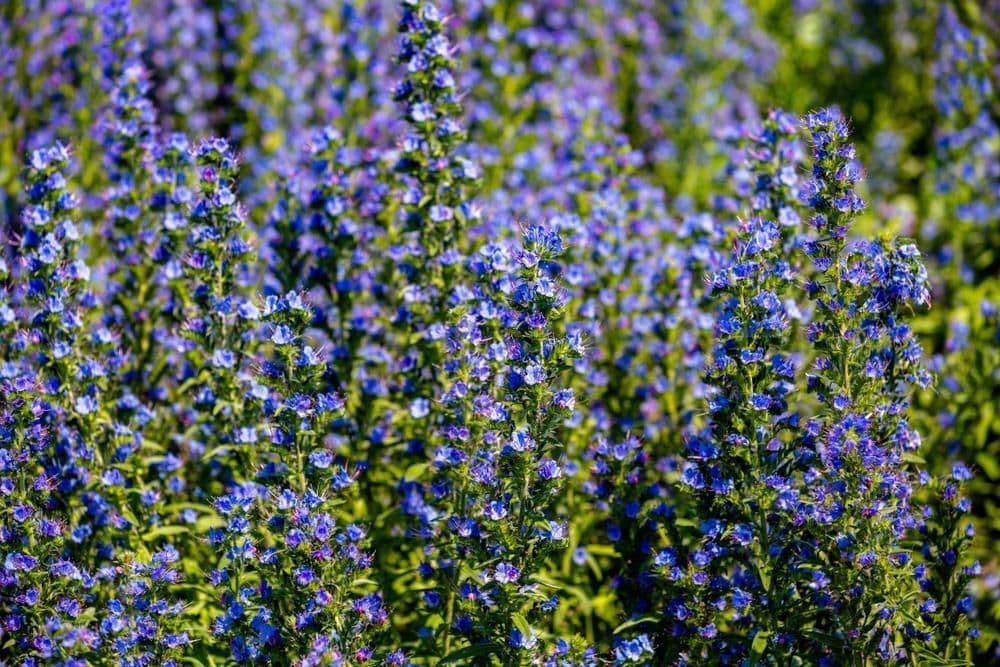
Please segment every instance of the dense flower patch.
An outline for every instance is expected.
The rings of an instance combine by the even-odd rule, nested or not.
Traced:
[[[0,15],[0,595],[0,665],[546,665],[984,664],[997,658],[1000,447],[1000,170],[997,7],[984,3],[475,1],[34,0],[13,4]]]

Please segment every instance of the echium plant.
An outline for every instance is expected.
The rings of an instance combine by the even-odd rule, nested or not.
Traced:
[[[148,87],[147,76],[140,64],[131,66],[123,73],[110,93],[111,103],[102,122],[103,145],[110,183],[106,195],[108,226],[107,231],[109,246],[115,253],[123,257],[125,268],[131,272],[142,269],[140,265],[150,244],[153,230],[146,228],[145,209],[148,205],[145,194],[150,176],[147,171],[151,165],[155,126],[155,113],[147,97]],[[136,276],[128,276],[132,280],[137,280]]]
[[[752,127],[741,143],[743,163],[732,166],[739,199],[749,202],[749,208],[757,215],[776,222],[782,227],[798,230],[801,221],[796,206],[800,181],[799,166],[804,156],[799,136],[798,119],[793,115],[779,109],[773,109],[759,124]]]
[[[600,435],[582,454],[587,475],[581,486],[583,498],[580,502],[587,505],[599,522],[602,535],[612,546],[616,560],[610,584],[621,598],[620,603],[628,616],[650,614],[655,611],[651,600],[653,573],[649,565],[650,550],[657,544],[661,521],[673,521],[673,507],[662,498],[670,491],[670,486],[660,483],[667,464],[652,457],[647,444],[631,433],[617,442]],[[576,547],[572,560],[579,565],[588,563],[595,568],[594,545]]]
[[[276,225],[284,233],[280,242],[296,244],[277,265],[285,271],[276,277],[287,290],[297,286],[321,290],[328,310],[316,323],[335,346],[334,355],[345,364],[338,369],[349,379],[351,366],[362,333],[351,329],[355,300],[359,301],[360,282],[375,268],[368,265],[376,231],[372,224],[383,209],[378,206],[368,210],[358,198],[359,180],[364,180],[366,168],[379,168],[365,163],[378,157],[378,151],[361,151],[346,145],[340,133],[330,125],[313,132],[308,147],[308,171],[305,178],[291,179],[300,187],[305,186],[306,192],[291,192],[280,200],[284,205],[273,213]],[[376,187],[385,185],[376,181]]]
[[[73,543],[87,541],[94,529],[89,522],[81,519],[79,496],[92,475],[93,453],[82,440],[76,423],[60,423],[74,417],[81,346],[84,342],[81,296],[86,293],[90,269],[75,255],[78,244],[77,199],[70,191],[64,174],[69,162],[69,149],[59,144],[32,152],[26,177],[28,203],[23,212],[24,235],[20,240],[5,317],[6,332],[16,335],[3,368],[2,426],[0,432],[0,490],[3,496],[2,552],[3,568],[0,602],[5,634],[13,656],[30,663],[55,656],[64,659],[87,655],[99,645],[99,635],[84,621],[77,621],[92,581],[91,570],[81,570],[72,555]],[[80,397],[81,412],[93,412],[96,402],[93,397]]]
[[[215,13],[217,8],[200,4],[177,2],[161,3],[141,1],[137,3],[139,22],[142,28],[142,44],[153,69],[162,73],[154,88],[155,106],[162,111],[165,124],[172,131],[184,131],[196,136],[204,136],[211,132],[213,124],[231,109],[206,108],[208,104],[220,97],[220,85],[217,79],[220,54]]]
[[[359,443],[368,462],[379,461],[383,470],[392,470],[389,458],[422,457],[434,435],[429,406],[441,396],[441,366],[445,355],[441,333],[447,318],[448,305],[463,277],[463,261],[470,240],[465,227],[479,215],[470,195],[479,177],[478,166],[457,154],[465,138],[454,68],[453,48],[443,31],[445,18],[432,1],[402,0],[398,30],[400,34],[397,58],[406,73],[393,92],[407,123],[405,133],[400,139],[392,182],[402,206],[381,214],[386,247],[370,249],[382,255],[373,289],[379,316],[391,324],[364,348],[365,366],[359,369],[362,413],[355,411],[362,438]],[[386,475],[366,474],[361,482],[365,498],[388,495],[374,491],[376,486],[399,487],[399,473]],[[392,443],[406,445],[402,454],[383,446]],[[411,548],[412,542],[404,539],[398,544],[404,552]],[[371,414],[376,405],[380,414]]]
[[[57,144],[31,152],[25,180],[28,203],[21,214],[24,231],[17,246],[17,259],[19,266],[14,267],[14,274],[22,289],[11,296],[25,309],[24,319],[30,327],[29,342],[35,357],[30,360],[42,367],[49,393],[65,395],[69,404],[77,397],[66,395],[74,388],[68,381],[79,373],[77,363],[83,354],[81,348],[86,342],[82,310],[93,304],[89,292],[90,268],[78,255],[81,238],[78,216],[78,197],[70,190],[65,173],[69,166],[70,152],[66,146]]]
[[[676,506],[661,500],[648,511],[642,511],[635,492],[623,494],[626,512],[666,534],[668,546],[655,552],[650,562],[643,564],[634,561],[648,556],[651,541],[648,527],[641,552],[624,554],[637,590],[624,606],[634,614],[631,631],[614,646],[618,664],[642,664],[654,659],[704,656],[725,628],[722,619],[730,619],[735,628],[741,628],[755,589],[765,589],[760,570],[779,570],[777,555],[770,552],[763,509],[778,503],[780,477],[767,478],[797,421],[787,407],[797,367],[797,355],[793,353],[791,323],[800,313],[789,293],[798,272],[787,256],[799,222],[791,198],[797,182],[797,121],[778,109],[744,135],[736,175],[750,218],[739,225],[728,260],[707,275],[708,297],[718,303],[713,343],[703,379],[709,387],[709,428],[701,434],[691,429],[679,489],[689,488],[695,509],[690,519],[684,514],[692,510],[680,493],[681,516],[675,516]],[[643,479],[634,465],[643,455],[631,452],[627,442],[609,447],[602,467],[628,473],[620,487],[623,491]],[[664,581],[661,609],[648,607],[656,577]],[[697,521],[697,533],[686,536],[683,521]]]
[[[183,581],[181,553],[169,543],[151,553],[146,551],[119,558],[119,563],[113,567],[103,567],[96,575],[109,590],[108,600],[102,602],[103,607],[98,613],[100,620],[99,627],[102,643],[101,659],[124,667],[136,664],[161,664],[165,667],[177,667],[182,657],[190,652],[193,641],[188,627],[189,619],[183,616],[184,608],[173,587]]]
[[[720,300],[713,351],[706,370],[706,380],[716,389],[708,399],[710,424],[706,433],[690,438],[681,481],[694,496],[698,534],[686,539],[675,530],[669,545],[656,553],[652,561],[666,583],[667,601],[659,624],[657,650],[665,657],[703,659],[713,650],[721,661],[748,654],[748,630],[780,628],[780,604],[776,604],[795,574],[795,568],[782,550],[797,499],[794,480],[777,472],[788,467],[790,435],[797,423],[796,413],[788,407],[798,360],[790,353],[790,315],[786,298],[796,273],[783,254],[780,226],[774,221],[754,217],[743,225],[736,240],[730,265],[714,273],[710,279],[712,291]],[[743,641],[722,639],[728,630],[744,637]]]
[[[462,242],[459,232],[475,214],[468,200],[469,188],[479,179],[479,169],[475,164],[457,155],[456,150],[467,135],[460,122],[461,107],[454,75],[453,47],[442,31],[445,19],[434,3],[427,0],[403,0],[399,29],[401,36],[399,60],[406,69],[406,76],[395,90],[395,99],[404,105],[410,132],[403,139],[398,170],[409,177],[410,183],[405,195],[407,228],[418,232],[425,264],[424,268],[436,282],[449,270],[453,275],[461,271],[451,257]],[[428,281],[420,284],[426,289],[446,289],[446,285],[438,285]]]
[[[887,662],[927,653],[951,654],[963,641],[957,629],[971,606],[960,603],[967,580],[960,561],[964,539],[958,517],[969,506],[958,498],[957,484],[965,479],[964,467],[956,468],[955,480],[945,481],[935,530],[928,527],[931,510],[921,510],[912,503],[918,480],[915,452],[922,441],[907,415],[913,390],[929,385],[931,378],[923,363],[923,352],[906,318],[916,309],[930,305],[926,271],[914,244],[897,240],[845,242],[847,232],[864,203],[853,188],[860,177],[845,120],[834,110],[824,110],[805,117],[813,151],[813,176],[803,189],[804,201],[812,210],[816,239],[805,246],[815,271],[806,288],[816,305],[816,315],[805,331],[815,352],[807,384],[819,403],[814,417],[806,423],[802,443],[816,452],[814,498],[838,510],[826,523],[832,530],[817,533],[816,547],[834,563],[857,562],[858,571],[843,579],[831,578],[829,593],[833,615],[842,629],[843,649],[847,655],[875,654]],[[915,526],[920,528],[923,557],[935,559],[933,577],[914,570],[904,539]],[[924,594],[913,595],[905,580],[916,574]],[[946,616],[934,615],[942,601],[925,594],[932,591],[945,596]]]
[[[405,255],[398,269],[405,285],[395,322],[411,340],[405,341],[402,389],[408,396],[408,402],[431,400],[435,392],[429,369],[440,362],[440,350],[427,331],[434,323],[441,321],[454,288],[461,280],[463,255],[468,241],[463,229],[478,217],[478,211],[471,199],[472,190],[480,178],[479,167],[456,153],[466,136],[460,117],[462,109],[454,76],[453,48],[443,31],[445,18],[430,0],[403,0],[398,29],[401,34],[398,57],[407,74],[395,89],[394,97],[404,108],[409,130],[400,142],[400,157],[395,169],[402,175],[404,228],[407,237],[403,244]]]
[[[911,500],[917,479],[913,453],[920,441],[906,417],[910,391],[929,382],[919,346],[905,320],[910,310],[927,304],[926,273],[912,244],[886,241],[847,243],[851,223],[864,204],[853,186],[860,176],[843,118],[828,109],[806,117],[814,154],[812,177],[802,188],[802,201],[811,209],[815,238],[804,244],[811,266],[797,269],[781,241],[778,223],[755,217],[739,231],[731,265],[711,278],[712,290],[723,294],[716,326],[716,343],[706,377],[717,389],[709,400],[710,422],[705,434],[690,441],[682,482],[691,489],[698,534],[686,534],[681,523],[652,561],[661,572],[666,596],[664,615],[653,641],[633,647],[625,664],[643,664],[656,654],[669,660],[782,662],[794,656],[830,664],[866,658],[888,663],[908,659],[934,638],[927,621],[935,605],[917,595],[908,535],[918,524]],[[802,351],[788,324],[796,302],[812,298],[816,311],[805,329],[809,345]],[[804,352],[810,363],[804,388],[798,375]],[[797,273],[807,273],[802,293]]]
[[[1000,363],[998,0],[938,3],[625,0],[602,2],[458,0],[16,0],[0,8],[0,665],[127,667],[234,664],[525,667],[744,665],[994,664],[1000,600],[997,503]],[[834,94],[862,121],[858,147],[882,172],[866,189],[840,114],[824,110],[800,120],[764,105],[809,103]],[[910,229],[919,242],[864,236],[874,229]],[[929,386],[919,342],[928,346],[939,381]],[[931,256],[933,309],[918,247]]]
[[[975,620],[975,604],[970,584],[983,573],[979,561],[972,561],[969,553],[976,530],[970,519],[972,502],[966,494],[973,473],[964,463],[955,462],[948,473],[929,479],[926,473],[921,473],[921,481],[926,483],[929,497],[919,519],[917,537],[921,559],[914,569],[914,574],[925,597],[921,598],[921,612],[929,627],[922,629],[920,637],[926,645],[919,647],[918,656],[929,659],[937,655],[957,661],[969,660],[970,654],[969,640],[979,639],[981,631]]]
[[[305,276],[293,276],[322,298],[317,305],[314,326],[321,330],[330,346],[330,384],[351,399],[347,407],[352,432],[361,451],[383,439],[385,430],[378,424],[384,417],[380,398],[388,393],[388,365],[392,360],[385,347],[396,342],[387,337],[390,321],[402,298],[390,288],[395,270],[393,251],[381,256],[386,247],[396,243],[390,218],[395,212],[390,207],[391,182],[381,150],[348,147],[339,132],[329,125],[315,132],[308,147],[309,179],[303,179],[307,191],[297,194],[301,201],[291,203],[288,218],[305,232],[299,252],[307,257]],[[290,264],[292,270],[302,267]]]
[[[90,269],[82,255],[77,196],[71,191],[65,175],[70,157],[68,149],[58,144],[31,153],[26,177],[28,203],[23,212],[24,233],[19,240],[19,266],[14,297],[20,311],[24,345],[17,343],[23,371],[38,385],[41,416],[53,439],[53,449],[34,462],[48,469],[63,503],[76,513],[72,525],[75,541],[91,566],[110,559],[110,548],[91,550],[98,545],[107,546],[115,532],[129,527],[119,496],[121,472],[103,468],[122,464],[137,447],[136,439],[117,418],[121,415],[113,402],[118,388],[109,386],[106,367],[116,362],[112,335],[106,328],[89,328],[95,300],[90,281]]]
[[[225,139],[204,140],[194,151],[198,177],[196,198],[189,214],[182,279],[176,282],[183,320],[181,329],[185,362],[180,390],[191,392],[194,415],[183,417],[195,421],[196,431],[182,446],[189,459],[198,460],[205,452],[208,444],[223,448],[214,454],[222,454],[232,442],[229,426],[237,422],[243,399],[239,378],[244,369],[252,330],[260,312],[245,294],[239,282],[239,269],[252,247],[245,237],[246,213],[236,195],[238,163]],[[212,460],[204,463],[214,466],[216,462]]]
[[[272,354],[261,361],[248,389],[245,408],[233,439],[242,447],[256,450],[254,457],[263,464],[258,469],[240,471],[246,476],[213,503],[226,525],[212,530],[209,540],[223,556],[219,566],[210,575],[211,584],[220,590],[225,611],[214,621],[214,633],[228,643],[233,661],[243,664],[355,665],[368,662],[377,654],[389,661],[400,659],[375,641],[378,629],[385,625],[389,614],[378,593],[367,589],[364,581],[373,556],[367,551],[367,530],[356,524],[341,525],[338,509],[346,500],[356,478],[336,456],[327,437],[332,423],[343,416],[343,399],[324,391],[325,359],[302,335],[313,314],[300,295],[292,291],[283,297],[268,296],[261,313],[269,331]]]
[[[133,16],[131,8],[131,0],[100,0],[95,7],[100,38],[97,50],[101,81],[106,90],[115,87],[119,79],[128,68],[137,64],[140,56],[140,45],[133,32]]]
[[[194,166],[195,156],[187,137],[180,133],[173,133],[154,144],[150,202],[151,220],[160,230],[152,257],[156,265],[154,288],[159,294],[159,317],[167,330],[163,339],[172,334],[185,317],[185,270],[184,265],[190,221],[190,209],[197,195]],[[158,379],[166,370],[165,360],[156,360],[148,381],[154,388]],[[151,349],[146,356],[152,355]]]
[[[961,306],[949,319],[938,324],[948,332],[929,365],[938,378],[931,391],[925,392],[919,405],[924,411],[922,425],[928,429],[924,457],[947,471],[963,460],[977,463],[975,478],[959,485],[969,496],[974,507],[989,506],[992,490],[1000,476],[1000,470],[995,462],[995,455],[1000,439],[1000,422],[991,408],[992,398],[1000,389],[1000,312],[990,295],[996,295],[1000,281],[992,280],[983,285],[971,286],[954,295]],[[995,524],[987,524],[990,542],[996,539],[997,530]]]
[[[266,227],[270,232],[270,237],[264,236],[261,250],[267,253],[268,274],[265,278],[265,286],[279,293],[294,289],[302,283],[300,274],[310,257],[310,246],[305,237],[307,221],[301,201],[303,185],[297,173],[279,173],[272,197],[272,206],[267,215]]]
[[[182,609],[166,588],[181,577],[171,565],[178,557],[168,544],[153,556],[138,539],[137,507],[130,501],[131,457],[140,445],[135,433],[148,418],[126,390],[115,401],[102,361],[113,365],[116,359],[109,351],[112,338],[107,329],[87,330],[93,299],[89,291],[89,269],[79,256],[75,198],[69,191],[64,174],[70,156],[66,148],[59,145],[33,152],[29,165],[25,231],[18,248],[22,265],[15,281],[14,309],[8,305],[6,324],[15,324],[15,308],[26,330],[17,333],[16,355],[5,364],[3,375],[0,493],[4,498],[1,534],[4,564],[0,601],[10,649],[28,665],[108,657],[154,659],[169,665],[188,641],[186,633],[174,630]],[[84,613],[89,605],[102,608],[98,614]]]
[[[0,104],[7,119],[0,148],[3,161],[10,166],[0,177],[0,189],[5,197],[14,195],[20,185],[17,167],[26,153],[72,137],[78,142],[89,143],[81,131],[92,117],[91,104],[100,103],[101,96],[90,76],[93,50],[84,38],[92,21],[90,8],[78,3],[63,3],[55,7],[39,1],[8,6],[0,19],[3,53],[3,77],[0,83]]]
[[[548,555],[567,543],[567,523],[557,512],[555,503],[566,463],[558,428],[575,408],[574,392],[564,384],[564,374],[583,351],[579,337],[555,335],[553,325],[566,301],[558,280],[562,241],[558,234],[534,225],[525,234],[523,246],[499,243],[485,245],[470,265],[479,283],[456,294],[452,323],[441,333],[446,337],[445,390],[439,405],[440,443],[431,453],[434,478],[427,487],[410,487],[404,508],[422,521],[417,535],[428,542],[420,572],[428,584],[422,596],[427,613],[425,640],[438,654],[459,657],[492,656],[496,663],[506,665],[530,664],[549,653],[566,660],[588,660],[586,650],[562,639],[551,646],[541,629],[560,601],[536,580]]]
[[[934,44],[935,59],[931,66],[934,88],[933,100],[938,116],[934,130],[936,166],[931,173],[934,199],[931,222],[936,224],[926,232],[930,240],[943,244],[942,253],[955,264],[957,271],[944,273],[954,289],[972,281],[977,283],[996,275],[1000,262],[987,249],[995,246],[1000,236],[1000,163],[996,156],[1000,148],[1000,124],[995,103],[998,83],[995,69],[996,39],[991,42],[989,26],[970,27],[969,16],[958,13],[957,8],[946,3],[940,6]]]
[[[569,496],[581,505],[573,510],[580,545],[572,558],[585,577],[604,568],[612,575],[592,577],[609,587],[626,612],[649,612],[647,566],[650,544],[658,542],[658,521],[670,510],[663,502],[670,486],[663,484],[700,404],[701,339],[708,333],[710,319],[697,308],[703,282],[699,262],[712,257],[712,249],[697,236],[713,227],[712,221],[682,221],[670,216],[659,193],[634,172],[639,156],[619,137],[605,139],[585,121],[573,141],[564,148],[567,174],[550,185],[554,199],[578,214],[557,216],[559,227],[572,237],[565,278],[571,298],[568,327],[583,331],[594,343],[585,359],[575,363],[581,400],[587,405],[567,436],[570,446],[585,438],[594,440],[585,451],[570,456],[577,465],[581,456],[588,473],[580,493]],[[614,563],[604,562],[598,552],[615,556]]]
[[[103,29],[102,60],[105,64],[102,81],[108,99],[98,123],[107,181],[103,196],[104,240],[110,253],[101,272],[106,280],[105,298],[112,306],[104,316],[108,326],[119,332],[121,348],[136,355],[114,370],[126,378],[130,386],[145,394],[149,387],[140,369],[151,359],[159,312],[157,299],[160,295],[154,284],[156,264],[148,260],[158,249],[159,232],[162,228],[154,211],[155,173],[154,151],[158,132],[156,113],[150,100],[149,78],[139,58],[135,37],[131,32],[131,10],[127,1],[112,0],[100,4],[99,9]]]
[[[349,147],[334,126],[324,126],[312,134],[299,170],[289,175],[280,186],[281,192],[268,220],[276,233],[268,243],[273,254],[266,289],[306,288],[316,315],[312,325],[321,332],[329,360],[329,388],[344,394],[347,414],[341,431],[350,436],[348,444],[358,464],[370,457],[381,462],[386,452],[377,447],[388,438],[386,424],[393,416],[392,391],[401,388],[393,376],[395,364],[413,371],[412,356],[402,355],[397,361],[393,351],[411,344],[406,326],[397,332],[391,324],[408,325],[402,306],[405,298],[398,286],[397,261],[402,250],[393,220],[396,212],[390,203],[394,178],[382,150]],[[389,471],[378,480],[367,474],[361,483],[368,500],[374,486],[392,487],[393,473]]]

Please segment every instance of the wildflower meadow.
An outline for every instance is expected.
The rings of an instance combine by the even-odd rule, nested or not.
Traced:
[[[1000,2],[985,0],[6,0],[0,8],[0,667],[445,666],[552,667],[1000,665]]]

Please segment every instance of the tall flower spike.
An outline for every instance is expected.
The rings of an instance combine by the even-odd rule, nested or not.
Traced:
[[[804,183],[800,193],[801,201],[814,212],[808,223],[816,230],[820,241],[810,248],[816,268],[823,273],[832,266],[833,260],[845,246],[850,227],[856,217],[865,207],[865,203],[854,187],[862,178],[861,168],[857,161],[854,146],[847,141],[849,132],[847,121],[837,108],[827,108],[805,116],[805,125],[810,134],[813,165],[811,178]]]
[[[17,248],[20,267],[15,267],[8,318],[25,329],[8,349],[15,353],[5,361],[0,399],[0,475],[5,519],[0,538],[0,609],[13,656],[28,660],[40,647],[50,647],[51,654],[65,658],[89,651],[98,640],[85,621],[74,619],[72,609],[88,595],[93,584],[81,580],[91,553],[77,559],[72,552],[75,542],[92,548],[93,518],[80,511],[80,498],[93,474],[93,450],[81,435],[99,404],[93,395],[78,394],[88,362],[82,351],[87,342],[84,333],[84,309],[89,270],[77,256],[79,237],[76,224],[77,202],[65,179],[70,151],[60,144],[31,152],[25,177],[27,201],[22,218],[24,230]],[[55,621],[46,625],[46,615]]]
[[[133,17],[131,9],[131,0],[101,0],[97,7],[101,32],[101,40],[98,50],[101,68],[102,80],[105,89],[110,90],[117,86],[120,78],[125,71],[137,64],[140,46],[133,34]]]
[[[465,290],[447,332],[446,387],[439,407],[440,443],[431,454],[436,475],[428,488],[411,490],[404,508],[423,520],[421,534],[431,540],[421,573],[434,586],[423,595],[430,615],[439,609],[445,620],[429,638],[445,656],[463,643],[486,646],[504,664],[514,665],[544,652],[544,643],[534,625],[556,609],[559,600],[545,595],[533,581],[547,555],[566,544],[567,524],[556,514],[555,501],[565,473],[564,451],[558,436],[559,427],[575,408],[574,392],[562,383],[562,376],[583,350],[578,338],[559,336],[554,329],[566,297],[557,283],[562,242],[557,233],[533,225],[525,234],[523,247],[487,244],[471,264],[479,283],[473,291]]]
[[[800,220],[796,207],[800,177],[798,170],[804,155],[799,139],[798,118],[777,108],[771,111],[761,124],[750,132],[742,151],[745,155],[745,164],[737,168],[735,176],[742,197],[749,200],[750,208],[755,214],[776,222],[784,228],[798,227]]]
[[[795,274],[784,256],[779,224],[755,217],[741,226],[729,266],[714,273],[710,279],[711,291],[721,302],[715,328],[715,342],[706,370],[706,380],[713,388],[708,398],[709,426],[706,432],[690,438],[681,480],[696,499],[697,532],[685,538],[678,534],[653,557],[653,565],[664,584],[667,611],[656,640],[659,655],[673,656],[689,651],[696,657],[719,651],[727,661],[746,655],[751,647],[740,641],[718,641],[725,628],[782,628],[777,604],[787,604],[786,593],[796,573],[782,541],[793,524],[797,480],[788,466],[790,434],[797,423],[796,408],[788,403],[794,390],[796,358],[788,354],[791,317],[789,295]],[[722,587],[717,594],[704,587],[714,580]]]
[[[15,628],[13,654],[71,661],[81,655],[102,659],[110,654],[129,654],[167,662],[186,641],[176,629],[181,606],[164,590],[147,590],[141,582],[145,567],[137,560],[137,552],[148,553],[137,533],[141,523],[156,521],[144,510],[129,506],[130,487],[140,475],[130,459],[142,440],[138,434],[150,416],[126,390],[117,401],[109,400],[118,390],[105,369],[118,361],[110,350],[113,337],[105,328],[91,329],[94,302],[86,287],[90,273],[79,255],[74,199],[63,176],[69,152],[59,145],[32,153],[27,176],[29,203],[25,210],[25,232],[18,247],[24,262],[18,309],[29,332],[25,343],[18,346],[17,366],[4,370],[0,484],[5,499],[16,491],[14,522],[2,528],[4,572],[0,589],[6,628]],[[162,620],[114,606],[108,617],[79,614],[83,604],[103,604],[107,595],[120,595],[125,602],[143,607],[155,596],[162,605]],[[176,571],[153,567],[158,583],[177,583],[180,575]],[[127,582],[111,580],[126,566],[136,578]],[[23,558],[25,547],[30,547],[31,561]],[[143,631],[130,634],[140,622]],[[153,638],[173,637],[159,644]]]
[[[78,370],[70,365],[76,357],[74,349],[82,332],[83,322],[80,309],[89,305],[90,299],[86,290],[90,276],[90,268],[77,254],[81,234],[76,220],[77,198],[68,188],[64,173],[69,164],[69,150],[60,144],[34,151],[30,157],[27,175],[27,205],[21,214],[25,231],[20,241],[19,251],[26,263],[24,279],[24,298],[33,332],[47,348],[42,363],[52,370],[51,379],[57,381],[74,374]]]
[[[903,545],[908,533],[916,527],[916,509],[911,501],[918,480],[912,457],[921,441],[907,414],[913,390],[930,382],[919,343],[906,321],[913,310],[930,305],[926,271],[916,246],[896,239],[847,243],[845,237],[863,204],[853,188],[860,177],[844,121],[836,111],[825,110],[806,116],[805,124],[813,144],[813,174],[806,191],[818,237],[805,246],[816,267],[815,275],[806,286],[817,307],[806,333],[815,353],[807,381],[820,406],[805,426],[802,445],[816,454],[812,493],[814,501],[830,504],[839,510],[820,523],[833,529],[815,532],[816,550],[828,554],[831,571],[853,560],[861,566],[850,590],[828,592],[835,599],[834,618],[857,618],[862,609],[878,609],[878,620],[866,627],[848,626],[848,652],[874,651],[882,660],[894,660],[906,651],[922,653],[937,639],[927,628],[930,604],[912,593],[912,558]],[[911,620],[906,633],[897,632],[898,618]]]
[[[181,322],[176,338],[184,340],[180,349],[183,353],[181,382],[192,394],[192,399],[180,405],[188,413],[181,418],[197,422],[197,427],[190,437],[178,442],[182,456],[200,462],[193,475],[223,466],[227,461],[223,454],[243,452],[238,448],[232,449],[232,425],[238,423],[243,401],[241,377],[245,370],[252,333],[260,316],[259,309],[249,300],[240,281],[240,270],[253,247],[245,237],[246,213],[236,194],[239,165],[226,140],[212,139],[201,142],[194,152],[197,176],[196,191],[186,227],[182,276],[172,284]],[[201,460],[203,453],[214,447],[216,454],[209,460]]]
[[[349,498],[355,481],[325,439],[332,423],[343,415],[343,400],[324,391],[325,358],[305,340],[303,333],[313,314],[300,295],[292,291],[283,297],[267,297],[261,316],[268,326],[273,354],[261,362],[247,394],[247,404],[233,438],[240,446],[255,450],[254,456],[263,464],[255,480],[245,480],[214,502],[226,525],[211,532],[210,541],[224,555],[219,568],[210,575],[211,582],[221,590],[225,612],[214,622],[214,633],[227,641],[234,661],[244,664],[287,657],[304,664],[326,664],[384,652],[374,641],[389,616],[378,593],[356,582],[371,566],[374,557],[367,550],[367,530],[356,524],[340,526],[337,507]],[[260,581],[258,586],[246,586],[246,581]]]
[[[995,70],[995,42],[991,45],[988,36],[989,29],[982,25],[978,32],[965,24],[954,7],[946,3],[940,6],[935,44],[935,60],[930,67],[934,82],[934,100],[938,115],[934,130],[937,165],[932,174],[935,199],[945,206],[940,220],[928,220],[924,224],[933,224],[927,236],[943,246],[941,253],[957,264],[957,271],[945,273],[945,278],[957,281],[955,288],[993,276],[997,273],[998,263],[994,254],[985,249],[996,247],[1000,234],[1000,161],[996,157],[1000,149],[1000,121],[995,108],[997,80]]]
[[[150,206],[154,223],[160,230],[153,258],[157,266],[154,281],[157,289],[163,292],[162,301],[162,313],[167,327],[175,327],[183,320],[185,302],[184,291],[186,239],[191,221],[191,210],[197,193],[195,189],[194,156],[187,137],[179,133],[173,133],[155,145],[153,175],[151,187]]]
[[[975,606],[970,584],[980,572],[979,561],[972,562],[969,553],[976,534],[975,526],[971,521],[972,502],[966,494],[973,473],[962,463],[954,463],[948,473],[929,482],[930,501],[921,513],[918,525],[922,546],[920,552],[921,562],[913,571],[923,595],[919,598],[933,634],[921,655],[943,655],[947,657],[965,655],[968,640],[979,638],[980,630],[974,623]]]
[[[426,258],[435,276],[441,269],[442,255],[458,249],[461,242],[459,232],[476,214],[468,198],[468,188],[479,181],[479,168],[456,153],[467,135],[461,125],[461,108],[454,76],[453,48],[442,31],[445,19],[434,3],[428,0],[403,0],[399,31],[401,35],[399,59],[406,69],[406,77],[396,88],[395,99],[404,105],[411,132],[403,138],[398,170],[410,178],[410,186],[404,198],[407,215],[407,228],[418,231]]]
[[[409,442],[408,455],[421,455],[435,436],[431,404],[441,396],[443,377],[439,370],[445,357],[444,334],[451,306],[462,294],[463,260],[470,239],[464,228],[479,215],[471,199],[472,186],[479,180],[478,166],[458,155],[466,136],[460,122],[461,111],[453,69],[453,49],[443,31],[445,19],[433,2],[422,0],[402,0],[399,24],[398,60],[407,73],[393,95],[402,108],[409,128],[401,140],[396,168],[402,201],[403,233],[392,230],[393,245],[381,273],[395,277],[400,286],[381,298],[393,312],[391,336],[396,345],[390,377],[366,377],[366,386],[390,398],[392,408],[399,415],[392,426],[403,442]],[[372,437],[371,455],[384,438],[377,443]],[[365,485],[376,478],[368,474]]]
[[[149,81],[141,64],[134,62],[123,70],[109,94],[110,100],[100,122],[108,184],[104,194],[106,219],[104,233],[108,245],[113,251],[103,272],[107,279],[106,298],[113,306],[105,319],[122,334],[124,350],[147,350],[152,347],[160,306],[157,302],[160,295],[155,286],[155,264],[148,259],[157,251],[160,230],[154,208],[157,204],[154,195],[156,178],[154,156],[157,128],[155,111],[149,99]],[[121,364],[119,371],[144,395],[148,390],[137,366],[142,360],[133,359]]]

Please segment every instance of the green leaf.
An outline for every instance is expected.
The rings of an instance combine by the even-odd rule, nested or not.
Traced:
[[[591,595],[580,588],[565,582],[561,582],[549,577],[539,574],[534,574],[532,579],[543,586],[562,591],[574,597],[579,603],[581,608],[585,613],[589,613],[592,607],[592,602]]]
[[[194,510],[202,515],[211,514],[215,514],[215,509],[210,505],[202,503],[192,502],[175,502],[163,506],[162,513],[166,515],[170,515],[182,512],[183,510],[190,509]]]
[[[531,635],[531,627],[526,618],[521,613],[513,613],[511,617],[516,628],[521,632],[524,637],[527,637]]]
[[[592,544],[585,547],[588,553],[599,556],[608,556],[612,557],[617,556],[617,552],[614,546],[599,544]]]
[[[767,649],[768,639],[771,633],[767,631],[761,631],[756,634],[751,646],[751,665],[755,665],[759,664],[759,660],[763,656]]]
[[[147,542],[153,541],[161,537],[165,537],[189,533],[191,529],[187,526],[169,525],[167,526],[161,526],[153,529],[143,535],[143,540]]]
[[[452,652],[445,656],[437,663],[438,665],[451,664],[471,658],[493,655],[501,647],[493,642],[489,644],[481,644],[469,646]]]
[[[403,475],[403,479],[406,480],[411,481],[420,479],[429,466],[429,464],[425,462],[421,462],[419,463],[414,463],[407,468]]]
[[[211,460],[221,456],[227,455],[234,448],[229,445],[219,445],[210,450],[202,456],[203,460]]]
[[[976,458],[976,462],[986,474],[987,478],[994,480],[1000,478],[1000,463],[992,453],[983,451],[977,454]]]
[[[124,505],[119,508],[119,510],[122,516],[132,525],[137,527],[141,525],[141,523],[138,518],[129,507]]]
[[[621,624],[613,630],[613,634],[617,635],[625,630],[647,622],[656,622],[659,618],[657,615],[647,614],[629,620]]]

